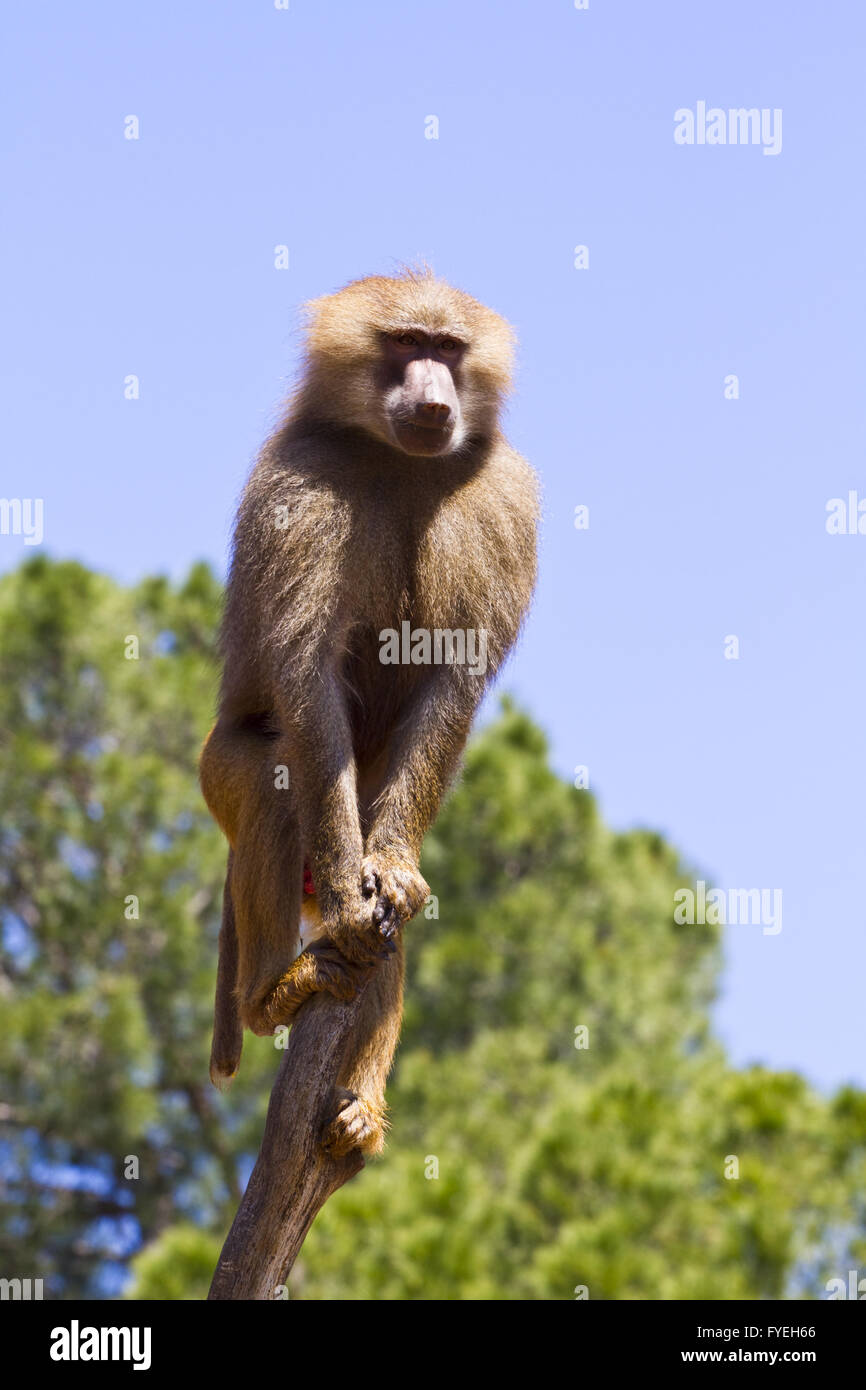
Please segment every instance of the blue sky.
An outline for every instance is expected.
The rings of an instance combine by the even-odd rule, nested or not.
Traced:
[[[20,6],[8,18],[2,101],[5,431],[2,495],[45,499],[45,548],[129,579],[159,569],[179,576],[199,556],[223,568],[234,502],[297,361],[297,304],[355,277],[420,257],[507,316],[520,332],[519,382],[507,429],[543,477],[545,516],[541,579],[532,620],[506,680],[548,731],[559,770],[585,764],[611,824],[657,826],[719,887],[783,889],[783,931],[730,926],[719,1028],[735,1059],[796,1067],[824,1086],[866,1077],[862,1029],[864,972],[864,536],[826,534],[827,500],[866,490],[863,332],[866,201],[861,125],[866,17],[851,0],[622,3],[442,1],[436,6],[292,1],[287,13],[262,0],[185,7],[156,0],[146,6]],[[782,109],[782,150],[674,143],[674,111],[697,105]],[[0,566],[16,564],[26,551],[18,539],[0,536]],[[123,380],[138,374],[142,398],[124,401]],[[590,506],[589,531],[573,529],[575,505]],[[573,268],[574,245],[589,246],[589,270]],[[740,660],[724,660],[726,635],[739,636]],[[275,245],[289,246],[289,270],[274,269]],[[122,138],[127,115],[140,118],[139,140]],[[737,374],[740,399],[725,400],[724,379]],[[439,140],[424,139],[427,116],[438,116]]]

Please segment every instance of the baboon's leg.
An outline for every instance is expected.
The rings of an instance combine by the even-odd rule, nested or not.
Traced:
[[[326,940],[296,959],[300,944],[299,921],[302,893],[304,850],[291,788],[282,786],[276,770],[288,762],[279,740],[218,722],[206,743],[201,762],[202,789],[211,810],[230,840],[232,851],[230,892],[235,928],[235,995],[241,1025],[261,1035],[269,1035],[279,1023],[289,1023],[301,1001],[317,990],[326,989],[342,997],[351,997],[356,987],[356,978],[334,947]],[[233,943],[227,937],[230,958]]]
[[[341,1073],[336,1098],[336,1114],[325,1130],[322,1143],[335,1156],[339,1156],[356,1147],[370,1155],[382,1152],[386,1128],[385,1084],[390,1071],[399,1038],[402,1014],[404,955],[402,939],[398,939],[398,946],[394,955],[376,965],[363,997],[354,1048]]]

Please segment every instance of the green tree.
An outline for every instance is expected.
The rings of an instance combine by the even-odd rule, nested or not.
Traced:
[[[393,1127],[387,1153],[332,1198],[315,1223],[290,1281],[292,1298],[569,1299],[584,1285],[592,1298],[822,1297],[825,1280],[863,1260],[866,1097],[851,1087],[824,1099],[796,1074],[730,1067],[708,1020],[721,960],[716,930],[673,923],[674,892],[693,878],[669,845],[646,830],[617,834],[604,827],[590,793],[566,786],[550,769],[544,738],[526,715],[508,704],[468,750],[465,771],[425,847],[424,868],[437,902],[407,928],[409,967],[404,1035],[389,1093]],[[194,763],[214,705],[219,585],[203,565],[177,586],[155,578],[127,590],[77,565],[35,559],[0,581],[0,795],[5,812],[0,841],[3,946],[0,970],[1,1273],[43,1276],[49,1296],[201,1297],[257,1149],[277,1054],[270,1041],[247,1037],[241,1072],[228,1098],[211,1092],[206,1078],[224,849],[198,794]]]
[[[250,1049],[249,1099],[242,1092],[227,1116],[218,1112],[207,1079],[207,1039],[223,851],[196,788],[195,762],[215,693],[214,641],[221,591],[207,567],[197,565],[179,588],[153,578],[128,591],[76,564],[35,559],[3,579],[0,592],[0,802],[5,809],[0,854],[3,935],[0,1048],[2,1158],[6,1195],[0,1241],[3,1267],[31,1269],[45,1278],[49,1296],[98,1296],[121,1287],[129,1254],[181,1220],[217,1226],[239,1191],[239,1156],[255,1146],[268,1072],[255,1082],[255,1049]]]

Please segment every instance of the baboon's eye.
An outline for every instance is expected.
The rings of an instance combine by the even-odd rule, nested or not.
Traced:
[[[417,345],[417,338],[412,334],[407,332],[402,334],[397,337],[396,341],[403,346],[412,346]]]
[[[460,347],[460,345],[454,338],[446,337],[440,341],[439,346],[440,350],[447,352],[457,351]]]

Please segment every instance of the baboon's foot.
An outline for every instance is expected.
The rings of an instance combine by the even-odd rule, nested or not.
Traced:
[[[384,1107],[343,1088],[337,1088],[337,1111],[334,1117],[325,1127],[322,1144],[332,1158],[341,1158],[354,1149],[359,1149],[367,1156],[380,1154],[384,1148],[386,1125]]]
[[[244,1025],[259,1036],[270,1036],[277,1026],[290,1024],[301,1006],[314,993],[325,991],[344,1001],[354,998],[359,982],[359,974],[330,940],[323,938],[314,942],[298,956],[286,974],[256,1003],[248,1004],[244,1012]]]

